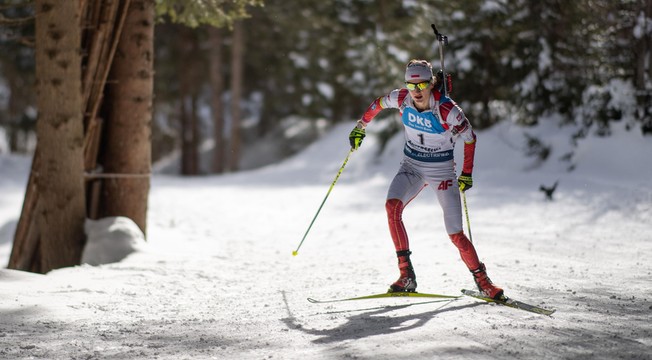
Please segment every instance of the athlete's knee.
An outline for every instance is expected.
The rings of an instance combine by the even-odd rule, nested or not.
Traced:
[[[388,199],[385,205],[387,213],[388,219],[391,221],[401,221],[402,213],[404,206],[402,201],[394,198],[395,199]]]

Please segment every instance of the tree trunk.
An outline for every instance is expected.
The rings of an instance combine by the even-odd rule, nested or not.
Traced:
[[[100,216],[124,216],[132,219],[146,234],[146,219],[151,166],[151,131],[153,88],[153,46],[155,5],[153,0],[131,0],[124,26],[109,76],[105,101],[105,145],[101,156],[106,178],[102,186]]]
[[[230,171],[239,171],[239,166],[241,146],[241,109],[240,105],[241,101],[243,84],[243,64],[244,42],[244,37],[242,21],[235,21],[234,26],[232,41],[231,68],[231,90],[232,94],[231,101],[231,114],[232,118],[231,129],[231,143]]]
[[[652,48],[650,47],[652,40],[650,36],[646,33],[639,39],[632,42],[635,44],[636,72],[635,79],[635,85],[638,90],[642,90],[645,89],[647,83],[652,76],[652,65],[650,62],[652,59]],[[648,22],[652,12],[652,0],[645,0],[640,5],[639,13],[643,14]]]
[[[180,27],[179,45],[183,60],[178,65],[179,83],[180,113],[182,141],[181,172],[182,175],[195,175],[199,174],[199,138],[197,109],[198,87],[199,76],[198,75],[199,65],[196,60],[199,48],[195,31],[187,27]]]
[[[189,104],[190,95],[187,87],[183,84],[187,82],[184,79],[185,72],[180,71],[182,78],[180,81],[179,106],[179,118],[181,126],[181,175],[193,175],[195,172],[195,163],[193,155],[193,139],[191,111],[192,104]]]
[[[80,53],[81,35],[79,3],[72,1],[55,2],[44,0],[36,0],[36,82],[37,102],[39,114],[37,124],[38,151],[34,158],[39,157],[38,167],[36,171],[36,183],[40,197],[35,216],[35,221],[40,237],[36,271],[45,273],[53,269],[79,264],[85,239],[84,233],[85,205],[83,170],[83,127],[81,81],[81,58]]]
[[[224,90],[224,82],[222,72],[223,63],[222,58],[222,44],[223,42],[221,32],[218,28],[209,27],[209,41],[210,45],[209,62],[210,81],[212,90],[211,101],[211,106],[214,128],[214,146],[212,162],[212,173],[222,173],[224,170],[225,148],[224,143],[224,124],[223,109],[222,94]]]

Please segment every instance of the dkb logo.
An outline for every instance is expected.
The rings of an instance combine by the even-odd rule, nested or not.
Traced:
[[[422,127],[432,128],[432,124],[431,120],[416,115],[412,113],[408,113],[408,119],[411,123],[415,123]]]

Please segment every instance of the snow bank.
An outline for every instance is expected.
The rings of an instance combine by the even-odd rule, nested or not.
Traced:
[[[140,250],[144,249],[146,243],[143,232],[140,229],[131,219],[124,217],[111,217],[103,219],[95,220],[87,219],[84,226],[87,239],[82,255],[81,263],[92,265],[101,265],[121,261],[129,255]]]

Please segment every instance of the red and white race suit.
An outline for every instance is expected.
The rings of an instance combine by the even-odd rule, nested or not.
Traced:
[[[367,124],[383,109],[399,109],[405,133],[404,157],[388,191],[386,204],[392,237],[395,243],[397,251],[409,249],[408,239],[401,219],[402,209],[428,185],[434,189],[443,212],[446,230],[449,235],[461,233],[463,229],[460,199],[454,161],[454,147],[457,139],[464,140],[464,157],[462,172],[471,174],[473,169],[476,136],[462,110],[453,100],[443,95],[434,88],[429,99],[430,108],[424,111],[418,111],[407,89],[397,89],[382,97],[377,98],[367,109],[360,120]],[[471,262],[475,264],[477,257],[473,253]]]

